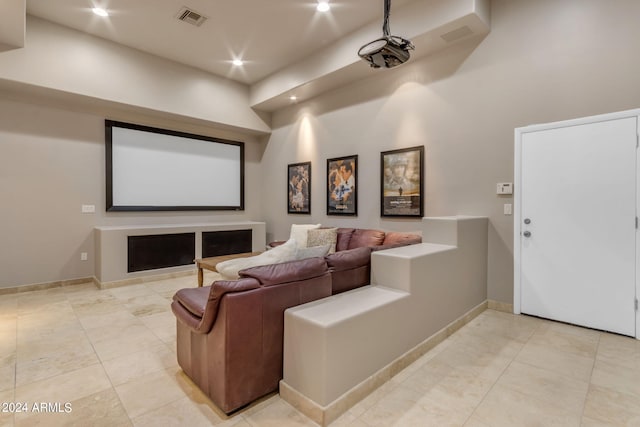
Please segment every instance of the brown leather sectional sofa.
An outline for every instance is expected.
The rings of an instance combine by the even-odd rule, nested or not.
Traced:
[[[284,322],[284,311],[288,308],[369,284],[370,268],[370,256],[372,251],[422,242],[420,236],[406,233],[363,229],[339,228],[336,252],[323,258],[311,258],[279,264],[249,268],[240,272],[240,279],[232,281],[216,281],[211,286],[182,289],[173,296],[172,309],[177,319],[177,353],[178,361],[183,370],[214,403],[225,412],[229,413],[277,389],[282,373]]]

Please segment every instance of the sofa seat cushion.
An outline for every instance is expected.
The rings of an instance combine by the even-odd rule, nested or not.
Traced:
[[[370,261],[371,251],[370,247],[364,246],[366,247],[361,247],[337,252],[333,254],[330,254],[325,257],[327,264],[332,271],[343,271],[369,265]]]
[[[211,286],[207,286],[203,287],[181,289],[174,295],[173,299],[178,302],[191,314],[199,318],[202,318],[204,313],[211,290]]]
[[[327,264],[324,258],[309,258],[301,260],[270,265],[259,266],[240,271],[240,277],[247,277],[256,279],[264,286],[269,286],[305,280],[320,276],[328,272]]]
[[[380,230],[364,229],[356,229],[352,234],[351,238],[348,245],[348,249],[350,249],[367,246],[377,246],[382,245],[385,238],[385,232]]]

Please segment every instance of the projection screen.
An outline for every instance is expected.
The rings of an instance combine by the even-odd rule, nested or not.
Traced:
[[[136,211],[219,210],[244,210],[244,143],[107,120],[105,124],[106,156],[106,211]]]

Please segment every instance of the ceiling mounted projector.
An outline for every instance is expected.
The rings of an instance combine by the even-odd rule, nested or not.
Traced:
[[[410,41],[398,36],[391,36],[389,28],[390,0],[384,0],[384,10],[383,37],[366,44],[359,49],[358,54],[361,58],[369,63],[372,68],[391,68],[406,62],[410,57],[410,50],[414,49],[413,45]]]

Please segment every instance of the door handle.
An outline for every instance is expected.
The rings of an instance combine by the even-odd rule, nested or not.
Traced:
[[[531,232],[529,231],[524,231],[523,234],[523,236],[529,238],[531,236]]]

